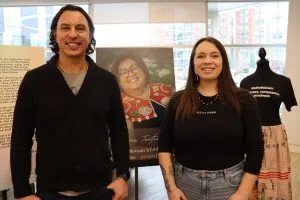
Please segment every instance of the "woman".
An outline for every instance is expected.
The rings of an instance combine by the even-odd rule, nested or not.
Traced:
[[[149,83],[149,73],[147,68],[144,62],[141,58],[136,55],[130,54],[123,54],[115,60],[112,66],[112,71],[118,79],[122,92],[122,98],[127,124],[129,129],[136,128],[142,128],[159,127],[163,118],[166,106],[174,92],[173,88],[165,84],[161,83]]]
[[[169,103],[164,121],[162,125],[159,140],[159,160],[169,199],[195,199],[199,200],[203,199],[224,200],[247,199],[256,180],[260,169],[263,155],[263,141],[257,107],[254,99],[247,91],[237,88],[231,76],[227,55],[224,47],[219,41],[210,37],[199,39],[192,51],[186,89],[175,94]]]

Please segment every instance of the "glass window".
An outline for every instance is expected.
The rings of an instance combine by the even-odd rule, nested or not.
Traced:
[[[191,50],[192,52],[192,48],[173,48],[174,59],[174,63],[176,84],[176,90],[180,90],[184,88],[185,86],[188,74],[189,65]]]
[[[208,34],[220,40],[226,47],[234,80],[239,85],[240,81],[249,74],[253,73],[256,68],[256,62],[259,58],[258,51],[260,47],[264,47],[268,53],[266,57],[270,62],[270,66],[276,73],[283,74],[285,66],[285,55],[287,35],[288,13],[289,2],[265,2],[255,3],[244,2],[242,3],[208,3]]]
[[[289,2],[270,2],[268,3],[208,3],[208,15],[209,25],[208,29],[210,30],[209,35],[219,38],[223,44],[255,44],[259,43],[270,44],[276,43],[285,44],[287,36],[288,8]],[[259,34],[260,38],[255,36]]]
[[[257,47],[226,47],[226,50],[230,64],[232,75],[237,85],[239,85],[240,81],[245,77],[252,73],[256,70],[256,63],[259,59],[258,52],[260,46],[255,46]],[[285,60],[285,56],[286,48],[284,47],[265,47],[267,54],[266,58],[269,60],[270,66],[273,71],[277,73],[282,74],[284,73]]]
[[[149,46],[161,46],[188,45],[192,45],[201,37],[205,36],[205,23],[180,23],[164,24],[166,23],[158,24],[140,23],[138,24],[109,24],[95,25],[95,37],[97,41],[97,47],[108,47]]]
[[[33,46],[37,46],[46,48],[45,53],[45,57],[48,58],[52,55],[48,48],[49,46],[49,32],[51,23],[54,16],[59,10],[63,6],[33,6],[29,7],[0,7],[0,45],[12,45]],[[87,11],[88,11],[88,5],[79,5]]]

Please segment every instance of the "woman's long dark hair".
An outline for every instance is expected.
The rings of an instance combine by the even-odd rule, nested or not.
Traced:
[[[238,89],[233,79],[231,74],[230,69],[228,58],[226,51],[223,45],[216,39],[212,37],[207,37],[201,39],[197,41],[192,50],[190,59],[188,77],[185,89],[178,94],[180,96],[176,112],[176,119],[187,119],[192,117],[196,113],[200,106],[198,96],[198,92],[197,88],[200,82],[198,79],[194,69],[194,63],[195,51],[199,44],[205,41],[214,44],[221,54],[223,63],[222,71],[218,77],[218,82],[217,86],[218,92],[218,96],[221,102],[233,106],[238,114],[240,113],[240,104],[237,97],[237,93]]]
[[[58,44],[55,39],[54,32],[55,32],[57,28],[57,24],[59,19],[63,12],[68,11],[77,11],[83,14],[86,19],[88,23],[89,28],[91,37],[91,41],[86,51],[87,54],[92,54],[94,51],[96,43],[96,41],[94,37],[94,33],[95,29],[92,21],[90,17],[81,7],[73,5],[67,5],[63,7],[62,7],[52,20],[50,33],[49,40],[50,40],[49,44],[53,53],[57,55],[59,52],[59,48]]]

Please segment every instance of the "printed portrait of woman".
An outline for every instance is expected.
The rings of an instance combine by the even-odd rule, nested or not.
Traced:
[[[113,62],[111,67],[111,71],[117,78],[120,86],[122,99],[127,123],[129,129],[140,128],[146,128],[159,127],[164,116],[165,109],[171,97],[175,92],[174,88],[170,85],[165,84],[160,82],[154,82],[150,83],[150,74],[148,69],[144,61],[139,55],[127,53],[125,53],[118,56]]]

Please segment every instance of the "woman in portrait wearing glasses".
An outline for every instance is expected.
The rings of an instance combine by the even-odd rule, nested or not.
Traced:
[[[138,56],[133,54],[121,54],[113,63],[111,69],[113,73],[117,77],[122,93],[122,99],[128,128],[145,128],[156,127],[160,126],[161,120],[163,119],[165,108],[169,101],[171,97],[175,91],[171,86],[161,83],[149,83],[149,72],[144,61]]]

